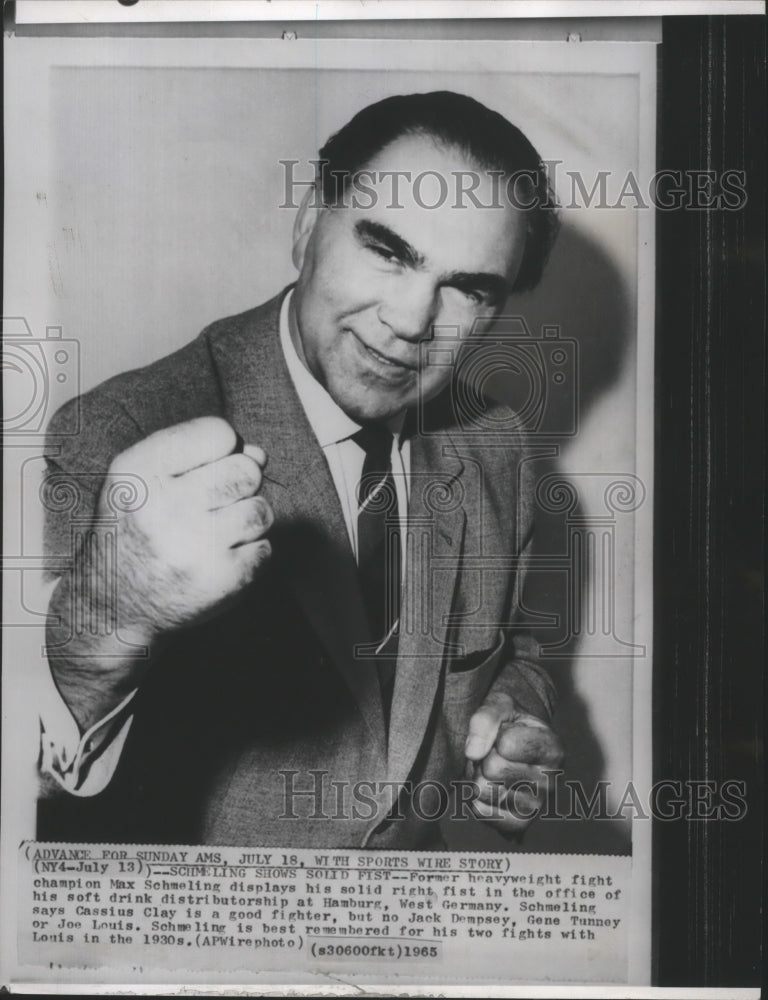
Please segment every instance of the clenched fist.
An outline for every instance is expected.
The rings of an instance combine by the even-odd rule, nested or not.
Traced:
[[[261,448],[246,446],[243,453],[236,452],[238,437],[230,425],[221,418],[203,417],[159,431],[119,454],[110,465],[108,482],[124,473],[139,477],[146,484],[147,500],[141,508],[118,515],[116,563],[97,551],[106,541],[96,527],[78,555],[78,568],[60,578],[51,600],[47,625],[48,658],[53,678],[82,732],[89,729],[136,689],[152,661],[152,647],[159,636],[217,613],[249,583],[270,552],[270,543],[264,536],[274,520],[270,506],[258,494],[266,457]],[[110,532],[114,514],[100,495],[97,513],[109,513]],[[96,738],[109,738],[109,727],[104,727]]]
[[[115,457],[109,469],[110,475],[131,474],[145,481],[149,497],[141,508],[121,515],[118,527],[116,617],[120,627],[135,630],[147,640],[184,625],[190,625],[217,612],[252,580],[254,574],[270,553],[270,543],[264,536],[274,521],[268,501],[257,495],[266,458],[261,448],[246,445],[243,452],[236,452],[238,437],[227,421],[217,417],[202,417],[158,431]]]
[[[477,797],[471,805],[476,815],[492,823],[504,834],[520,835],[544,806],[548,789],[547,772],[560,767],[563,757],[560,741],[551,728],[538,718],[521,710],[511,696],[501,692],[490,694],[471,718],[465,752],[467,758],[466,777],[477,785]]]

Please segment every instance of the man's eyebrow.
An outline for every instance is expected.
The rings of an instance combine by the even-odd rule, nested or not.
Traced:
[[[360,238],[374,240],[384,246],[404,263],[415,268],[424,263],[424,256],[386,225],[368,220],[360,220],[355,225],[355,231]]]
[[[506,278],[500,274],[489,272],[452,272],[443,279],[443,283],[458,288],[463,291],[478,291],[486,294],[492,302],[503,302],[511,293],[510,285]]]

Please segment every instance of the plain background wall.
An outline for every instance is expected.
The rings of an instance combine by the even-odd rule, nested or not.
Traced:
[[[283,159],[310,160],[327,136],[364,105],[391,93],[443,89],[463,91],[500,111],[524,130],[545,159],[563,161],[556,174],[559,198],[567,205],[572,191],[565,170],[581,172],[590,185],[599,170],[610,171],[609,192],[619,193],[622,178],[638,167],[638,83],[634,76],[487,71],[461,74],[435,70],[405,71],[393,65],[390,72],[230,69],[60,68],[51,72],[49,190],[39,193],[48,214],[47,299],[40,312],[80,344],[81,390],[120,371],[148,363],[189,341],[209,321],[250,307],[273,295],[296,276],[289,259],[294,211],[278,208],[283,196]],[[556,467],[578,479],[583,472],[611,475],[634,472],[637,231],[636,211],[628,209],[564,209],[562,234],[541,287],[509,304],[536,332],[543,323],[556,326],[579,347],[579,434],[562,440]],[[568,778],[611,781],[616,797],[631,774],[632,660],[608,655],[587,640],[580,643],[577,657],[550,661],[562,698],[557,722],[566,746]],[[538,823],[526,838],[524,850],[626,850],[626,827],[620,824]],[[631,514],[617,521],[616,634],[632,638],[633,527]],[[456,846],[499,847],[491,832],[482,828],[461,834]],[[580,493],[581,513],[600,514],[602,479],[593,476],[600,489]],[[544,600],[566,597],[560,576],[543,581]],[[514,402],[515,385],[498,386]],[[563,531],[562,519],[551,529],[553,537]]]

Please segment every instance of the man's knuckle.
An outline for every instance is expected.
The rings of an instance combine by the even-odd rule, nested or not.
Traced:
[[[243,481],[250,481],[254,479],[259,475],[260,471],[258,464],[253,458],[242,452],[238,452],[228,457],[227,462],[230,468],[239,479]]]
[[[558,767],[563,763],[565,756],[563,748],[559,744],[552,747],[543,755],[543,762],[547,765],[553,767]]]
[[[267,560],[272,554],[272,546],[269,540],[264,539],[259,542],[259,557],[261,561]]]
[[[254,534],[254,541],[269,528],[272,522],[272,512],[268,504],[261,498],[254,498],[244,499],[239,502],[242,506],[244,530]]]
[[[264,526],[268,526],[272,524],[274,519],[274,514],[271,506],[267,500],[263,497],[255,497],[254,501],[260,521]]]
[[[521,733],[520,727],[511,726],[502,729],[499,734],[497,742],[498,753],[507,759],[518,758],[520,754],[525,752],[528,742]]]
[[[248,495],[247,485],[241,477],[234,476],[223,479],[216,483],[212,491],[214,496],[226,501],[235,501]]]
[[[490,781],[502,781],[505,775],[505,761],[497,754],[490,752],[483,760],[480,764],[480,769],[484,777]]]

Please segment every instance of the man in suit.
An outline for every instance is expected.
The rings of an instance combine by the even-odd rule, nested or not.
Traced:
[[[473,813],[512,835],[524,830],[540,800],[542,769],[560,761],[559,743],[551,728],[552,687],[518,618],[522,584],[533,536],[533,498],[522,433],[512,413],[490,403],[485,423],[460,411],[452,376],[459,359],[500,313],[510,292],[536,284],[554,234],[553,212],[538,155],[519,130],[470,98],[443,93],[387,99],[360,112],[320,150],[326,167],[298,213],[293,239],[297,284],[264,306],[214,324],[184,349],[148,367],[113,378],[56,415],[50,427],[46,484],[48,553],[72,563],[59,577],[49,608],[48,657],[56,691],[43,714],[42,767],[47,789],[38,813],[41,838],[256,845],[413,848],[441,846],[440,821]],[[424,193],[427,180],[442,194],[445,179],[460,178],[465,203]],[[139,502],[120,505],[120,483],[137,487]],[[65,434],[76,404],[83,432]],[[75,506],[59,502],[68,489]]]

